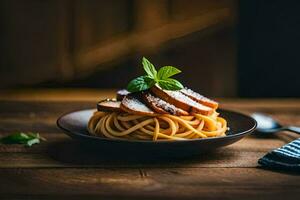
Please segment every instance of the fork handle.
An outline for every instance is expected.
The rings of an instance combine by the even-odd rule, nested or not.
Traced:
[[[292,126],[291,126],[284,127],[285,130],[300,134],[300,127]]]

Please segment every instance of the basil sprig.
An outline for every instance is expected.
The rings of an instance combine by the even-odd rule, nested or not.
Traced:
[[[40,136],[39,133],[27,133],[19,132],[21,133],[17,133],[10,135],[9,135],[0,139],[0,143],[5,144],[25,144],[25,145],[30,147],[31,146],[34,144],[36,144],[40,143],[41,140],[43,140],[45,141],[46,139]]]
[[[143,56],[142,63],[143,67],[145,72],[146,72],[146,75],[140,76],[130,81],[126,89],[130,92],[136,92],[146,90],[157,84],[163,89],[170,90],[179,90],[183,88],[183,85],[178,81],[174,79],[170,78],[170,77],[179,73],[181,73],[181,71],[175,67],[171,66],[166,66],[162,67],[157,71],[154,66],[149,60],[144,57]]]

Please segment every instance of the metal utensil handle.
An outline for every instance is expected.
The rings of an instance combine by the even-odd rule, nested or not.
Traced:
[[[296,133],[300,134],[300,127],[292,126],[287,126],[289,127],[285,127],[285,131],[286,130]]]

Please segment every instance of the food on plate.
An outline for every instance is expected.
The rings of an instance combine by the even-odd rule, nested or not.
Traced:
[[[88,125],[88,130],[91,135],[116,139],[135,140],[151,140],[155,141],[166,140],[184,140],[225,136],[227,129],[227,123],[225,119],[219,116],[217,111],[219,104],[215,101],[208,98],[184,86],[177,80],[170,77],[181,72],[178,68],[167,66],[161,68],[157,71],[152,63],[151,63],[144,57],[142,62],[146,75],[138,77],[129,82],[127,89],[119,90],[116,94],[116,99],[109,99],[101,100],[97,105],[97,110],[90,119]]]

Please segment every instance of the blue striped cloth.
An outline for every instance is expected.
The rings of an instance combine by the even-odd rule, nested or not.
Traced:
[[[290,143],[287,144],[280,148],[274,150],[268,153],[263,157],[258,160],[258,163],[262,166],[268,168],[284,170],[300,171],[300,138],[296,140],[295,140]]]

